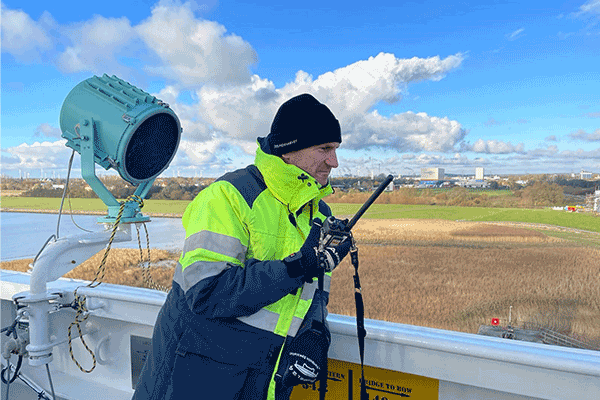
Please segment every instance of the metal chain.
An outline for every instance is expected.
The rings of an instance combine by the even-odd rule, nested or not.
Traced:
[[[69,347],[70,356],[81,371],[85,373],[91,373],[95,368],[97,364],[96,358],[93,352],[87,345],[83,337],[81,327],[81,323],[85,321],[89,315],[85,305],[86,301],[84,296],[79,296],[77,293],[78,287],[74,292],[74,299],[72,307],[76,310],[75,320],[70,324],[68,329]],[[103,257],[94,278],[86,287],[94,288],[100,285],[105,274],[105,266],[108,255],[123,214],[125,204],[130,201],[136,201],[141,209],[144,205],[143,199],[136,195],[131,195],[124,201],[120,203],[120,208],[110,237]],[[77,327],[81,341],[83,345],[92,358],[93,364],[89,370],[84,369],[76,359],[72,349],[72,341],[71,330],[74,325]]]

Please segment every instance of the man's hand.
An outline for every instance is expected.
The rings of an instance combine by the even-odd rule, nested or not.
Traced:
[[[291,276],[298,276],[303,275],[305,282],[311,282],[313,278],[318,277],[321,272],[330,272],[334,270],[348,253],[352,245],[352,238],[350,232],[348,238],[335,246],[326,247],[322,252],[318,251],[322,227],[322,220],[315,218],[310,232],[299,252],[291,255],[283,261],[288,265],[288,270]]]
[[[319,264],[319,268],[323,269],[326,272],[331,272],[340,264],[342,260],[348,253],[351,247],[351,240],[352,239],[348,238],[335,247],[327,247],[320,253],[318,253]]]

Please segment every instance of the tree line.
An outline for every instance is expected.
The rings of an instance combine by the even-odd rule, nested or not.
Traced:
[[[389,192],[384,192],[377,201],[377,203],[384,204],[438,205],[450,206],[479,207],[524,208],[530,208],[560,206],[565,206],[566,202],[562,186],[553,183],[543,182],[536,182],[523,188],[497,195],[490,190],[473,190],[462,187],[455,187],[447,189],[421,189],[413,187],[405,187]],[[355,190],[338,191],[325,200],[332,203],[364,203],[371,194]]]
[[[158,178],[149,190],[146,198],[158,200],[191,200],[204,188],[215,179],[207,178],[181,178]],[[28,197],[63,197],[65,180],[37,180],[3,179],[2,190],[19,190],[23,191],[19,196]],[[136,187],[116,177],[102,177],[101,181],[116,199],[124,199],[135,193]],[[68,194],[73,198],[98,198],[96,194],[83,179],[71,179],[68,186]]]
[[[443,189],[420,189],[412,187],[402,187],[382,196],[377,202],[396,204],[418,204],[490,207],[531,207],[566,206],[568,195],[579,195],[593,193],[596,188],[600,188],[600,181],[594,181],[542,175],[526,176],[526,184],[518,184],[516,178],[511,179],[502,186],[494,185],[490,189],[508,189],[507,193],[496,195],[493,190],[474,190],[458,187]],[[174,178],[157,178],[147,195],[146,199],[165,200],[191,200],[204,188],[214,180],[210,178],[195,178],[178,177]],[[370,191],[386,178],[383,174],[372,179],[363,177],[345,178],[332,178],[332,185],[338,188],[335,194],[326,198],[329,202],[352,203],[362,203],[370,196]],[[1,186],[2,190],[22,190],[21,196],[32,197],[62,197],[65,180],[48,180],[3,178]],[[136,188],[116,176],[101,177],[102,182],[117,199],[124,199],[134,193]],[[83,179],[72,179],[69,183],[69,195],[73,198],[93,198],[98,197]],[[410,182],[397,179],[393,182],[397,185]]]

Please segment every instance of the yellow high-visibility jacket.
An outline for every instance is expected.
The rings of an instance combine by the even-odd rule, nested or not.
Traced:
[[[153,393],[147,397],[140,395],[134,398],[168,398],[174,381],[169,375],[178,373],[173,360],[174,354],[196,354],[228,365],[243,366],[272,374],[284,342],[296,334],[314,298],[327,303],[331,274],[325,275],[324,294],[317,289],[317,280],[306,284],[301,277],[291,277],[281,260],[300,249],[310,231],[312,218],[324,219],[332,213],[321,198],[333,192],[329,184],[323,187],[298,167],[287,164],[280,158],[269,154],[266,142],[260,139],[254,165],[226,174],[202,191],[187,207],[182,220],[186,233],[184,247],[174,275],[172,288],[155,326],[152,351],[141,375],[139,392]],[[206,393],[207,382],[203,382],[200,370],[196,381],[189,384],[203,386],[201,393]],[[270,377],[269,399],[273,397],[274,385]],[[227,385],[228,377],[224,376],[223,384]]]

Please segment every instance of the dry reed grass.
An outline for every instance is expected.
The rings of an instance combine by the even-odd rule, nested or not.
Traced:
[[[503,226],[486,223],[462,221],[405,219],[400,220],[378,219],[360,220],[353,229],[353,235],[360,242],[371,244],[400,244],[417,241],[434,243],[460,241],[499,243],[503,242],[526,243],[555,243],[563,241],[558,238],[548,236],[540,232],[528,229]]]
[[[17,197],[21,195],[26,190],[1,190],[0,193],[1,196],[10,197]]]
[[[138,287],[146,287],[140,265],[147,266],[146,262],[140,264],[140,249],[111,249],[105,264],[105,275],[101,282]],[[151,249],[151,262],[150,266],[151,276],[154,282],[159,285],[170,287],[173,275],[173,260],[177,260],[179,255],[165,250]],[[64,277],[92,281],[95,277],[104,254],[104,250],[98,253],[65,275]],[[21,260],[3,261],[0,265],[0,269],[28,272],[33,259],[25,259]],[[147,261],[147,250],[143,251],[143,259]]]
[[[600,344],[600,252],[598,248],[581,246],[526,229],[467,222],[408,220],[363,220],[353,229],[359,248],[361,277],[367,318],[474,333],[481,324],[489,324],[492,317],[500,318],[502,326],[508,324],[508,307],[512,306],[513,326],[528,322],[553,328],[561,332]],[[113,249],[108,258],[105,282],[144,287],[139,261],[139,250]],[[329,309],[333,313],[354,316],[353,269],[348,258],[334,272]],[[69,277],[92,280],[103,251],[69,273]],[[156,283],[170,287],[173,267],[152,267],[152,277]],[[178,259],[178,254],[152,249],[152,264]],[[1,262],[0,268],[27,271],[30,260]]]
[[[568,316],[570,328],[577,333],[598,335],[600,331],[600,302],[598,298],[600,291],[597,261],[600,253],[597,249],[583,248],[538,249],[534,248],[487,248],[400,246],[384,246],[362,245],[359,249],[361,263],[360,268],[367,317],[376,319],[476,333],[479,324],[489,324],[491,317],[499,317],[505,326],[508,321],[509,306],[513,306],[512,321],[541,321],[548,315],[563,315],[563,320]],[[344,264],[335,271],[331,291],[330,312],[354,315],[352,278],[353,268],[345,259]]]
[[[502,326],[508,324],[509,307],[512,306],[512,325],[517,326],[527,323],[551,328],[566,334],[584,339],[600,348],[600,252],[597,248],[579,246],[532,230],[467,222],[404,220],[368,220],[359,222],[354,230],[359,245],[361,282],[365,299],[366,317],[374,319],[475,333],[480,325],[489,324],[492,317],[500,318]],[[329,309],[332,313],[354,315],[353,269],[348,259],[344,260],[342,266],[334,271]]]

